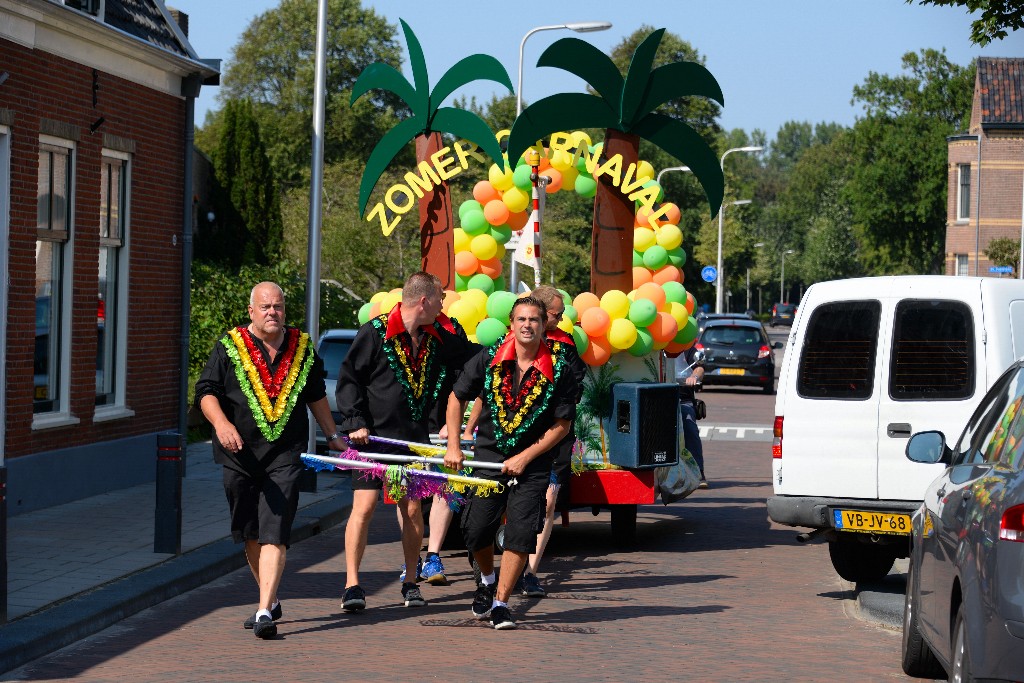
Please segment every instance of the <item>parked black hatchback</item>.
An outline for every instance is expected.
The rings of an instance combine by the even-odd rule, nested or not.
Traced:
[[[705,372],[703,380],[704,385],[760,386],[766,393],[774,393],[775,366],[773,350],[783,346],[782,342],[771,343],[761,323],[756,321],[735,319],[731,320],[710,320],[697,342],[697,348],[705,352]]]
[[[778,303],[773,306],[769,324],[773,327],[780,325],[792,326],[796,311],[796,305],[788,303]]]

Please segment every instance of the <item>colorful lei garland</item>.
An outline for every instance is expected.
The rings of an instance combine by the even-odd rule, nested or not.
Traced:
[[[434,405],[446,374],[446,366],[438,363],[436,349],[440,342],[431,335],[426,335],[420,344],[416,357],[412,358],[411,338],[408,333],[395,335],[391,339],[386,339],[387,315],[383,314],[370,321],[374,328],[381,336],[385,356],[389,366],[403,390],[413,420],[419,421],[423,416],[425,407]]]
[[[560,342],[555,341],[550,347],[554,360],[554,381],[550,380],[538,370],[532,368],[525,373],[517,394],[513,395],[511,373],[502,373],[502,363],[490,365],[501,342],[487,349],[486,362],[490,375],[487,381],[490,390],[485,394],[489,409],[495,418],[495,439],[499,450],[507,454],[515,453],[521,439],[548,406],[551,396],[565,365]]]
[[[228,335],[220,340],[232,362],[240,388],[245,395],[255,420],[263,436],[271,442],[279,438],[287,423],[313,366],[314,356],[309,346],[309,335],[294,328],[288,328],[284,356],[274,377],[270,377],[265,358],[253,341],[249,332],[244,326],[229,330]],[[276,399],[273,406],[270,401],[272,396]],[[269,394],[267,385],[274,394]],[[277,382],[278,375],[282,379]]]

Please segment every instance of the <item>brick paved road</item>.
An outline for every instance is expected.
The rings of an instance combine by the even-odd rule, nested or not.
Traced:
[[[277,641],[259,642],[239,623],[253,610],[254,586],[244,570],[139,614],[95,636],[9,674],[1,680],[160,681],[351,681],[431,679],[449,680],[626,681],[847,681],[906,680],[899,667],[899,635],[853,617],[824,545],[797,546],[793,530],[773,527],[766,520],[764,500],[770,493],[764,443],[715,442],[706,455],[715,486],[674,505],[641,507],[636,547],[625,550],[612,548],[606,514],[594,519],[586,510],[574,513],[571,527],[556,529],[547,566],[550,597],[542,600],[514,599],[512,608],[521,628],[499,633],[468,617],[473,583],[463,554],[444,557],[455,583],[447,587],[423,586],[430,604],[425,610],[399,607],[399,546],[392,507],[378,513],[364,564],[369,609],[361,615],[342,614],[338,606],[342,583],[341,527],[293,547],[282,593],[285,614]]]

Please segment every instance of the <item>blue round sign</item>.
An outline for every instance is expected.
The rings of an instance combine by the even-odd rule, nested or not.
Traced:
[[[717,271],[716,267],[712,266],[705,266],[701,271],[701,276],[703,280],[709,283],[714,282],[717,278]]]

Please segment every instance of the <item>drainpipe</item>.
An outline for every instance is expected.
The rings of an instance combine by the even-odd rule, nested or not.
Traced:
[[[186,100],[186,110],[183,152],[184,156],[183,175],[182,253],[180,342],[179,415],[179,426],[180,450],[182,462],[181,473],[184,477],[187,466],[188,402],[190,321],[190,301],[191,271],[193,247],[193,177],[195,99],[199,94],[202,83],[201,74],[192,74],[182,80],[182,95]]]

